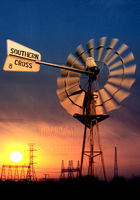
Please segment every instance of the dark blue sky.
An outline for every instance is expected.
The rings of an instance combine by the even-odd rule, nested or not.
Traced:
[[[82,42],[83,44],[93,37],[97,39],[102,36],[115,37],[120,38],[121,42],[126,42],[137,54],[136,47],[140,45],[139,35],[140,31],[140,18],[139,14],[140,4],[138,0],[110,0],[106,1],[102,0],[77,0],[73,1],[55,0],[42,0],[38,1],[34,0],[18,0],[8,1],[1,1],[0,14],[0,28],[1,32],[0,35],[2,48],[4,48],[5,40],[9,38],[28,45],[40,51],[44,59],[48,58],[48,59],[64,62],[68,53],[74,50],[77,45]]]
[[[69,53],[74,53],[77,46],[81,43],[85,46],[89,39],[94,38],[97,40],[102,36],[106,36],[110,39],[115,37],[120,39],[120,43],[126,43],[133,52],[135,56],[137,67],[136,75],[137,81],[133,90],[133,95],[130,99],[130,107],[137,107],[135,111],[137,112],[138,106],[139,76],[140,76],[139,64],[140,64],[139,54],[140,38],[139,40],[140,30],[140,16],[139,12],[140,8],[140,4],[138,0],[110,0],[106,1],[102,0],[84,0],[70,1],[58,0],[60,1],[52,0],[42,0],[38,1],[28,0],[16,0],[10,1],[4,0],[6,1],[1,1],[0,12],[0,64],[3,66],[6,56],[6,40],[9,39],[13,40],[40,52],[43,60],[56,63],[62,63],[64,64]],[[56,77],[59,76],[59,70],[48,68],[42,66],[40,72],[36,74],[22,73],[9,73],[2,72],[2,67],[0,75],[4,85],[7,80],[10,84],[11,90],[14,89],[12,84],[25,86],[25,84],[40,85],[41,83],[41,88],[40,92],[46,89],[53,95],[56,101],[57,98],[55,94],[56,86]],[[28,87],[31,93],[40,97],[35,87]],[[137,101],[134,106],[133,106],[131,100]]]
[[[59,70],[54,69],[41,66],[41,71],[38,73],[19,73],[3,72],[2,68],[6,57],[6,40],[10,39],[40,52],[44,61],[64,64],[69,53],[74,53],[77,46],[81,43],[85,45],[89,39],[94,38],[97,40],[104,35],[110,38],[119,38],[121,43],[126,43],[134,54],[137,66],[136,75],[137,81],[131,90],[133,94],[123,102],[124,108],[112,113],[112,118],[106,123],[106,127],[111,127],[111,131],[115,131],[114,126],[120,123],[124,125],[123,129],[119,129],[117,133],[121,138],[127,137],[125,127],[127,127],[130,135],[134,132],[139,135],[140,107],[140,80],[140,58],[139,54],[140,42],[140,0],[134,0],[67,0],[11,0],[13,1],[3,0],[0,3],[0,67],[0,117],[1,121],[7,122],[27,120],[32,121],[44,121],[53,124],[55,118],[55,123],[60,125],[64,124],[65,118],[69,121],[76,122],[61,107],[55,92],[57,88],[56,83],[56,79],[59,74]],[[110,126],[110,122],[113,124]]]

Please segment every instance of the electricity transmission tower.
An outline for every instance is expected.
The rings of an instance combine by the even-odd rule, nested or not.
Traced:
[[[35,163],[34,164],[34,159],[35,155],[34,157],[34,151],[38,151],[34,148],[34,144],[29,144],[29,164],[27,172],[27,180],[32,181],[36,181],[36,174],[34,165]]]

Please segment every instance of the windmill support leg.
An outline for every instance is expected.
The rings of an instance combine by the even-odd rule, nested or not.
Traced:
[[[82,151],[81,158],[80,171],[80,175],[82,175],[83,163],[84,156],[85,146],[86,138],[87,126],[85,125],[84,133],[83,140]]]
[[[96,126],[98,141],[98,143],[101,154],[101,159],[103,170],[104,177],[105,181],[107,181],[107,177],[105,167],[104,159],[102,147],[100,135],[98,122],[96,119]]]
[[[90,171],[89,172],[90,174],[88,175],[94,176],[94,159],[93,161],[94,154],[93,141],[93,126],[91,121],[90,128],[90,167],[89,165],[90,169],[89,168]]]

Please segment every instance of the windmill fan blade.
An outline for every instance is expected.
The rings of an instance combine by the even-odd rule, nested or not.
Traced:
[[[109,78],[107,82],[108,83],[114,84],[120,87],[120,86],[122,83],[123,79],[122,78],[118,78],[112,77],[113,78]]]
[[[123,79],[118,77],[117,78],[113,77],[111,78],[109,78],[107,82],[113,84],[114,84],[120,87],[124,87],[124,88],[128,89],[132,86],[135,81],[135,79],[133,78],[127,78]]]
[[[58,89],[56,92],[60,100],[61,101],[62,101],[67,98],[73,95],[74,97],[75,95],[74,94],[78,93],[76,94],[79,95],[79,93],[83,92],[83,89],[82,91],[78,84],[77,85],[73,85],[70,87]]]
[[[122,65],[122,61],[120,60],[118,61],[112,65],[110,66],[109,67],[110,71],[111,70],[117,67]]]
[[[121,86],[127,89],[131,88],[131,87],[134,83],[135,82],[135,78],[125,78],[122,83]]]
[[[74,115],[76,113],[82,114],[83,112],[83,108],[81,108],[75,105],[71,102],[69,98],[66,98],[64,101],[60,102],[61,104],[66,110],[69,114]]]
[[[82,90],[80,93],[73,95],[69,97],[68,97],[73,104],[75,104],[77,103],[75,103],[77,99],[82,92]],[[82,106],[78,104],[77,104],[78,106]]]
[[[76,50],[76,53],[79,57],[83,63],[87,63],[86,62],[87,57],[83,48],[82,45],[79,45]]]
[[[125,67],[124,72],[126,74],[134,74],[136,70],[136,65],[133,65]]]
[[[73,102],[75,104],[81,107],[83,107],[84,100],[85,96],[85,91],[80,90],[82,91],[79,93],[79,94],[71,96],[70,98]]]
[[[98,97],[95,102],[96,113],[97,115],[104,114],[106,112],[104,107],[103,104],[103,103],[100,96],[99,92],[96,92],[97,97]],[[95,92],[94,93],[95,95]]]
[[[117,62],[110,66],[109,67],[110,70],[115,68],[119,66],[124,63],[130,62],[130,61],[134,60],[134,56],[132,52],[130,53],[125,57],[122,59],[123,61],[122,63],[121,60]]]
[[[66,85],[66,87],[70,87],[74,85],[78,85],[76,84],[80,85],[80,78],[78,77],[79,78],[75,77],[70,77],[72,78],[67,78]]]
[[[134,74],[136,69],[136,65],[132,65],[132,66],[125,67],[124,69],[120,69],[116,70],[110,72],[109,77],[118,76],[122,76],[123,74],[126,75],[130,75]]]
[[[110,77],[123,75],[124,73],[124,69],[117,69],[119,70],[110,71],[109,76]]]
[[[98,91],[102,102],[104,103],[112,98],[106,91],[105,89],[101,89]]]
[[[128,47],[126,44],[122,44],[120,48],[115,52],[117,53],[113,55],[106,63],[106,65],[108,65],[115,60],[118,56],[119,55],[123,53]]]
[[[61,70],[61,77],[67,77],[68,74],[68,70],[62,69]]]
[[[128,47],[126,44],[122,44],[121,46],[117,51],[118,54],[122,54]]]
[[[66,70],[62,69],[61,72],[61,77],[69,77],[67,76],[72,77],[80,77],[82,75],[80,73]]]
[[[130,92],[124,91],[125,90],[120,90],[116,93],[115,94],[113,97],[119,102],[121,102],[122,101],[130,95]]]
[[[81,74],[77,72],[69,71],[68,73],[68,77],[79,77],[80,79]]]
[[[132,52],[130,52],[127,56],[123,58],[123,62],[126,63],[131,61],[134,60],[134,56]]]
[[[89,56],[94,58],[94,40],[92,39],[88,41],[87,45]]]
[[[70,96],[74,94],[78,91],[81,91],[81,87],[80,89],[79,84],[75,85],[73,85],[69,87],[66,88],[66,90],[69,96]]]
[[[80,84],[80,78],[78,77],[79,78],[75,77],[71,77],[73,78],[57,78],[57,85],[59,89],[66,88],[68,85],[68,87],[72,86],[76,84],[76,85],[79,84]]]
[[[67,65],[72,66],[76,68],[81,69],[83,70],[84,68],[84,66],[78,61],[76,57],[75,57],[71,54],[70,54],[67,59],[67,63],[66,61]]]
[[[108,112],[115,109],[119,108],[120,106],[114,101],[113,97],[108,94],[105,89],[102,89],[98,91],[100,95],[102,101],[104,105],[106,111]]]
[[[108,83],[108,85],[107,83],[104,87],[106,90],[107,91],[113,96],[113,94],[119,90],[119,88]]]
[[[61,101],[62,101],[67,98],[67,94],[65,89],[58,89],[56,92],[60,100]]]
[[[107,111],[108,112],[119,108],[121,107],[117,104],[115,102],[112,98],[111,100],[104,103],[105,108]]]
[[[57,78],[57,85],[59,89],[65,88],[66,86],[66,78]]]
[[[124,91],[126,90],[119,89],[116,87],[110,84],[106,84],[105,87],[106,90],[111,94],[112,94],[113,98],[118,102],[120,102],[130,95],[130,92]]]
[[[102,37],[101,39],[100,37],[99,44],[97,55],[97,59],[95,60],[100,61],[103,49],[106,39],[106,37]]]
[[[75,95],[79,94],[85,90],[81,89],[79,90],[78,90],[72,93],[70,96],[71,98],[74,94]]]
[[[103,58],[102,62],[106,62],[105,61],[111,52],[114,47],[118,41],[118,39],[114,38],[113,40],[112,38],[110,45],[109,45],[105,54]]]

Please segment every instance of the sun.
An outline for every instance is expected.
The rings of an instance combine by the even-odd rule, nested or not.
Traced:
[[[10,160],[15,163],[17,163],[21,161],[23,157],[21,153],[16,151],[14,153],[13,151],[10,155]]]

